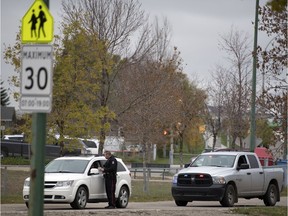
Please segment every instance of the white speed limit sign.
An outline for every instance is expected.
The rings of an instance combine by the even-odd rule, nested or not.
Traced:
[[[20,108],[22,111],[39,112],[50,112],[52,103],[52,77],[53,63],[52,65],[53,57],[53,49],[51,45],[42,45],[39,44],[35,45],[23,45],[21,53],[22,62],[21,69],[21,89]]]

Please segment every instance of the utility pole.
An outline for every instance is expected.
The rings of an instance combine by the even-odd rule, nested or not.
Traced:
[[[250,151],[253,152],[254,152],[256,137],[255,138],[256,126],[255,110],[256,96],[256,81],[257,61],[257,49],[258,29],[258,18],[259,4],[259,0],[256,0],[255,18],[254,29],[254,41],[253,60],[253,66],[252,83],[252,87],[251,106],[250,133]]]

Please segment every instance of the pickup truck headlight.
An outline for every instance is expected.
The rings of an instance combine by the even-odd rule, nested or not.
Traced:
[[[173,184],[177,184],[177,181],[178,175],[174,175],[172,181]]]
[[[70,181],[58,181],[55,186],[56,187],[67,187],[72,186],[72,185],[74,181],[72,180],[68,180]]]
[[[223,177],[214,176],[213,178],[212,176],[213,182],[213,184],[226,184],[225,178]]]

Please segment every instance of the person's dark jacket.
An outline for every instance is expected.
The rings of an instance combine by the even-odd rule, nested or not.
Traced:
[[[104,171],[103,171],[105,176],[116,176],[117,172],[117,161],[113,155],[110,155],[112,156],[108,159],[107,160],[104,165]]]

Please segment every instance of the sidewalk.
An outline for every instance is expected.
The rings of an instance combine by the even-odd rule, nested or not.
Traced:
[[[28,171],[26,172],[30,171],[30,165],[2,165],[1,163],[1,170],[3,169],[21,171]]]

